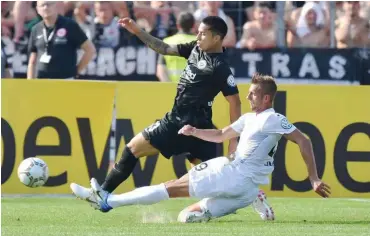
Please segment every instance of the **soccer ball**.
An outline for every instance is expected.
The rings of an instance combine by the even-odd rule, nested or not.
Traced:
[[[18,176],[21,182],[25,185],[32,188],[43,186],[47,180],[49,176],[49,172],[47,164],[42,160],[39,158],[34,157],[30,157],[22,161],[18,168]]]

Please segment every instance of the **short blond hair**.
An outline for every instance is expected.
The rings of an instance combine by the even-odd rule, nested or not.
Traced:
[[[277,91],[277,86],[275,80],[272,76],[259,74],[260,73],[256,73],[252,76],[252,80],[251,83],[257,85],[259,85],[262,91],[263,95],[270,95],[271,99],[271,101],[272,103],[274,99]]]

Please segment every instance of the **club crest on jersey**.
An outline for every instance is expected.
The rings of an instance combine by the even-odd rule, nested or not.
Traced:
[[[58,28],[56,35],[59,37],[63,37],[67,34],[67,30],[64,28],[60,28],[59,30]]]
[[[290,124],[289,121],[285,118],[281,120],[281,127],[285,129],[290,129],[292,126],[291,122]]]
[[[207,64],[205,60],[200,60],[197,64],[198,69],[204,69],[205,68]]]
[[[236,85],[235,79],[234,79],[233,75],[229,75],[229,77],[227,79],[227,84],[231,87],[235,87]]]

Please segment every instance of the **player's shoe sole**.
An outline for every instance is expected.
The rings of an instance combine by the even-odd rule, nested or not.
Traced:
[[[90,188],[86,188],[77,184],[73,183],[71,183],[70,187],[72,191],[72,194],[77,198],[81,200],[87,201],[92,207],[96,209],[97,208],[99,207],[98,203],[93,193],[93,190]]]
[[[266,195],[264,192],[265,191],[260,190],[258,195],[254,202],[253,202],[252,206],[257,213],[259,213],[260,216],[262,220],[275,220],[275,217],[274,212],[272,208],[269,204],[267,200]]]

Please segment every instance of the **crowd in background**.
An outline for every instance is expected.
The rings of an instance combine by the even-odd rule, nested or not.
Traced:
[[[105,1],[96,2],[82,1],[60,1],[56,3],[59,14],[75,20],[96,47],[109,47],[114,48],[118,46],[141,45],[141,41],[116,23],[119,18],[128,17],[132,18],[145,30],[154,36],[163,39],[176,34],[179,29],[177,24],[180,13],[188,12],[194,15],[195,23],[191,31],[195,35],[200,21],[205,17],[211,15],[216,15],[224,19],[228,26],[229,30],[224,40],[224,46],[232,48],[246,48],[250,50],[274,48],[278,47],[278,25],[277,2],[242,1],[132,1],[109,2]],[[370,2],[335,2],[335,11],[329,11],[329,2],[304,2],[286,1],[285,5],[283,22],[285,47],[326,48],[330,47],[345,48],[370,48]],[[30,32],[33,26],[42,20],[36,9],[36,1],[1,1],[1,23],[2,57],[5,53],[3,49],[6,41],[15,43],[15,50],[21,50],[27,48]],[[335,26],[331,28],[330,19],[334,19]],[[334,36],[334,45],[330,39],[330,35]]]
[[[226,21],[229,27],[229,31],[224,43],[226,47],[247,48],[251,50],[258,48],[271,48],[276,47],[276,34],[277,30],[276,11],[276,2],[239,2],[235,1],[227,2],[215,1],[181,2],[171,1],[129,2],[122,1],[116,2],[82,2],[60,1],[58,3],[59,14],[72,18],[77,22],[91,40],[100,45],[108,47],[116,47],[120,41],[120,37],[131,38],[122,32],[116,23],[118,18],[129,17],[136,19],[142,28],[161,39],[176,33],[176,18],[181,11],[192,12],[197,23],[208,15],[218,15]],[[329,47],[329,33],[330,35],[328,2],[295,2],[289,1],[285,4],[286,46],[290,47]],[[336,46],[340,48],[353,47],[368,47],[370,43],[370,2],[336,2],[335,31]],[[9,37],[15,42],[21,44],[25,42],[30,30],[40,19],[35,9],[36,3],[23,1],[2,1],[1,5],[2,21],[1,20],[2,37]],[[195,33],[197,27],[193,27]]]

